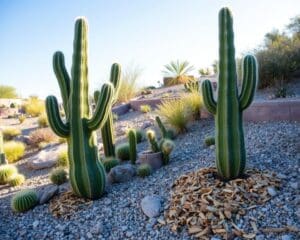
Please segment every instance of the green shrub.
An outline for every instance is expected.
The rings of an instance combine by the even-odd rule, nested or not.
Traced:
[[[3,132],[3,139],[7,141],[12,140],[13,138],[18,136],[21,135],[21,130],[17,128],[10,127],[8,128],[3,129],[2,134]]]
[[[67,171],[65,169],[61,168],[56,168],[58,169],[54,169],[50,174],[50,179],[53,184],[60,185],[66,182],[67,180]]]
[[[207,147],[215,144],[215,137],[209,136],[210,137],[206,137],[204,142]]]
[[[39,116],[38,119],[38,125],[40,128],[44,128],[49,126],[48,119],[46,115],[47,114],[43,114]]]
[[[150,175],[152,171],[152,169],[150,165],[148,164],[141,164],[137,169],[137,175],[141,177],[145,177]]]
[[[42,129],[38,129],[30,133],[29,138],[29,143],[34,147],[39,147],[39,144],[43,142],[45,143],[49,143],[54,142],[57,140],[57,137],[50,128],[40,128]]]
[[[109,157],[111,158],[106,158],[103,160],[102,161],[103,164],[105,168],[106,172],[108,172],[114,167],[118,165],[119,165],[119,160],[115,158],[113,158]]]
[[[152,110],[150,105],[141,105],[140,107],[140,111],[143,113],[147,113],[152,111],[150,110]]]
[[[43,100],[37,99],[39,98],[35,96],[31,96],[26,102],[23,107],[24,107],[24,109],[25,113],[33,117],[36,117],[44,113],[45,113],[45,104]]]
[[[21,124],[26,120],[26,116],[22,114],[18,116],[19,123]]]
[[[14,141],[11,141],[4,143],[4,151],[6,158],[9,163],[14,162],[18,160],[24,156],[25,150],[25,145],[21,142]]]
[[[12,198],[11,205],[12,209],[16,212],[24,212],[34,207],[38,204],[38,198],[37,193],[33,190],[23,190],[19,192]]]
[[[120,160],[125,161],[130,159],[129,143],[128,145],[128,143],[124,143],[119,145],[116,147],[116,155]]]
[[[68,167],[69,165],[68,151],[64,149],[65,150],[61,150],[58,154],[57,161],[57,165],[60,167]]]
[[[9,185],[15,187],[13,186],[18,186],[24,183],[25,179],[25,176],[21,174],[14,174],[13,176],[9,178],[7,182]]]
[[[18,171],[16,167],[12,165],[7,164],[5,165],[1,165],[0,168],[0,184],[6,184],[9,179],[14,175],[17,174]]]

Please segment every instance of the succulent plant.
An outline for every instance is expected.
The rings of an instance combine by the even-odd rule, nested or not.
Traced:
[[[18,186],[24,183],[25,179],[25,176],[21,174],[14,174],[13,176],[8,179],[7,183],[11,186]]]
[[[26,189],[28,190],[23,190],[19,192],[13,197],[11,201],[11,205],[12,209],[16,212],[24,212],[29,210],[36,206],[38,203],[38,198],[37,194],[34,190],[30,190]]]
[[[6,164],[8,163],[5,156],[3,142],[3,135],[1,130],[0,132],[0,165]]]
[[[119,145],[116,148],[116,155],[120,160],[125,161],[130,159],[130,155],[129,144],[127,143],[123,143]]]
[[[120,161],[119,163],[119,160],[113,157],[108,157],[110,158],[106,158],[102,160],[102,162],[106,170],[106,172],[108,172],[114,167],[118,165],[119,165]]]
[[[14,175],[18,173],[18,171],[16,167],[12,165],[7,164],[5,165],[1,165],[0,168],[0,184],[6,184],[8,182],[9,178],[10,178]]]
[[[175,138],[175,134],[173,130],[169,129],[166,129],[166,128],[162,122],[159,116],[156,116],[156,121],[159,128],[161,132],[162,138],[170,139],[174,139]]]
[[[211,136],[207,137],[206,137],[204,141],[206,146],[207,146],[207,147],[215,144],[215,137]]]
[[[222,8],[219,13],[219,56],[218,103],[214,100],[211,81],[205,80],[202,85],[203,100],[207,110],[215,116],[216,166],[217,164],[218,173],[223,179],[228,180],[236,178],[240,176],[244,173],[246,162],[246,154],[244,140],[242,113],[251,103],[254,97],[258,77],[256,60],[254,56],[250,55],[245,56],[242,63],[243,69],[243,83],[241,93],[238,95],[237,80],[234,44],[233,21],[232,14],[228,8]]]
[[[169,163],[169,159],[170,159],[169,157],[173,149],[174,149],[175,145],[173,141],[169,139],[164,139],[161,146],[161,150],[163,154],[163,164],[166,165]]]
[[[92,199],[100,198],[104,194],[106,177],[104,167],[98,157],[96,129],[101,128],[107,122],[108,116],[111,112],[112,102],[114,94],[114,87],[109,83],[103,85],[100,92],[98,91],[93,95],[98,96],[94,114],[90,113],[88,86],[88,75],[87,32],[87,21],[83,18],[77,18],[75,25],[75,33],[74,37],[72,69],[70,78],[65,66],[63,53],[59,52],[55,53],[53,59],[53,67],[60,86],[61,93],[65,115],[65,121],[61,118],[56,97],[52,96],[48,96],[46,100],[46,107],[49,123],[52,129],[58,136],[68,139],[69,169],[71,186],[74,192],[79,196]],[[119,69],[118,65],[113,64],[112,69]],[[111,74],[115,74],[114,70]]]
[[[137,152],[136,147],[137,143],[136,136],[136,131],[132,129],[132,130],[129,131],[128,135],[129,143],[129,147],[130,159],[132,164],[135,164],[137,157]]]
[[[148,141],[150,145],[152,151],[155,152],[159,152],[160,150],[159,146],[156,139],[156,135],[154,131],[152,130],[148,130],[146,134],[148,139]]]
[[[152,169],[150,165],[148,164],[142,164],[138,166],[137,171],[137,175],[141,177],[145,177],[150,175],[152,171]]]
[[[53,170],[50,174],[50,179],[53,184],[60,185],[66,182],[67,180],[67,171],[63,168],[57,168]]]

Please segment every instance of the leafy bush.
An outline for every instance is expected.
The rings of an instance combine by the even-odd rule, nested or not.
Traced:
[[[116,147],[116,155],[120,160],[125,161],[130,159],[129,143],[128,145],[128,143],[124,143],[119,145]]]
[[[150,175],[152,171],[152,169],[150,165],[148,164],[141,164],[137,169],[137,175],[141,177],[145,177]]]
[[[57,138],[56,136],[50,128],[40,128],[42,129],[38,129],[30,133],[29,138],[29,143],[34,147],[39,147],[39,144],[43,142],[45,143],[49,143],[54,142],[58,139]]]
[[[209,136],[210,137],[206,137],[204,143],[205,141],[205,144],[207,147],[215,144],[215,137]]]
[[[57,161],[57,165],[60,167],[68,167],[69,165],[69,159],[67,150],[61,150],[58,154]]]
[[[58,169],[54,169],[50,174],[50,179],[53,184],[60,185],[66,182],[67,180],[67,171],[63,168],[56,168]]]
[[[150,110],[152,110],[150,105],[141,105],[140,107],[140,111],[143,113],[147,113],[152,111]]]
[[[26,120],[26,116],[22,114],[18,116],[19,123],[21,124]]]
[[[45,104],[43,100],[37,99],[39,98],[35,96],[31,96],[25,103],[23,107],[24,107],[24,109],[25,113],[33,117],[36,117],[44,113],[45,113]]]
[[[38,204],[38,198],[37,193],[33,190],[23,190],[19,192],[12,198],[11,205],[12,209],[16,212],[24,212],[34,207]]]
[[[7,182],[9,185],[15,187],[13,186],[18,186],[24,183],[25,179],[25,176],[21,174],[16,174],[14,175],[10,178],[9,178]]]
[[[16,128],[8,127],[10,128],[6,128],[2,131],[3,135],[3,139],[7,141],[10,140],[14,139],[13,138],[18,136],[21,135],[21,130],[17,128]]]
[[[9,141],[5,143],[4,144],[4,151],[6,158],[10,164],[11,163],[14,162],[18,160],[24,156],[25,150],[25,145],[21,142],[13,141]]]
[[[166,122],[175,128],[178,132],[182,133],[187,131],[187,125],[190,119],[191,119],[192,113],[191,109],[186,107],[186,103],[181,99],[174,99],[176,100],[171,100],[163,101],[159,106],[158,104],[158,109],[157,111],[159,115],[165,118]]]
[[[7,164],[5,165],[1,165],[0,168],[0,184],[6,184],[11,177],[16,174],[17,174],[18,171],[16,167],[12,165]]]
[[[39,116],[38,119],[38,125],[40,128],[44,128],[49,126],[48,119],[46,114],[43,114]]]
[[[102,162],[105,168],[106,172],[108,172],[114,167],[118,165],[119,165],[119,160],[115,158],[105,158]]]
[[[201,108],[203,107],[203,104],[201,95],[196,91],[192,91],[186,94],[182,95],[182,101],[184,102],[185,106],[191,110],[193,118],[195,119],[199,119],[200,117]]]

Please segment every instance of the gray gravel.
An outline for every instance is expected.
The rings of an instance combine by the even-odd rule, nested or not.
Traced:
[[[156,227],[157,218],[149,218],[143,214],[140,205],[143,198],[149,195],[159,195],[163,201],[163,207],[167,208],[170,188],[174,180],[183,174],[208,166],[214,165],[214,146],[206,148],[203,143],[205,136],[214,134],[214,124],[212,120],[201,120],[190,125],[188,134],[180,135],[175,141],[176,147],[172,155],[170,164],[160,169],[144,179],[136,177],[130,182],[113,185],[109,192],[102,198],[94,202],[89,206],[72,216],[70,220],[55,219],[49,212],[47,204],[38,206],[25,214],[14,214],[10,208],[10,199],[17,190],[27,188],[36,188],[49,185],[48,175],[50,170],[34,171],[28,172],[24,166],[26,159],[17,163],[19,170],[27,176],[26,183],[21,187],[12,188],[0,186],[0,239],[191,239],[185,230],[176,234],[171,232],[168,226]],[[238,226],[251,232],[250,219],[256,219],[258,228],[273,227],[282,227],[288,225],[292,225],[300,228],[300,214],[299,210],[300,200],[299,182],[300,166],[300,123],[274,122],[276,123],[245,123],[245,136],[248,158],[248,166],[273,171],[280,174],[283,184],[282,189],[278,190],[272,200],[252,210],[238,222]],[[140,127],[146,119],[152,121],[154,117],[150,114],[139,114],[134,111],[119,118],[117,125],[124,129],[129,124]],[[296,239],[300,237],[293,233],[286,232],[281,234],[269,234],[257,233],[257,239]],[[147,142],[139,144],[139,151],[147,148]],[[121,136],[119,141],[125,141]],[[216,235],[214,239],[218,239]]]

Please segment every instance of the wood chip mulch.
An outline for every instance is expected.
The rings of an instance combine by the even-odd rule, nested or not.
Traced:
[[[262,172],[258,170],[250,170],[246,171],[245,178],[241,178],[226,182],[218,178],[216,168],[203,168],[198,171],[182,176],[175,181],[172,187],[170,204],[168,208],[165,212],[164,220],[160,221],[160,225],[168,224],[171,225],[171,230],[175,232],[186,226],[190,234],[197,238],[204,239],[208,239],[212,235],[218,235],[224,239],[231,239],[237,236],[247,239],[255,238],[256,234],[259,230],[256,224],[256,219],[250,217],[253,231],[247,233],[236,224],[239,219],[246,214],[248,210],[254,208],[258,205],[261,205],[271,199],[267,189],[269,187],[280,188],[280,181],[274,173]]]

